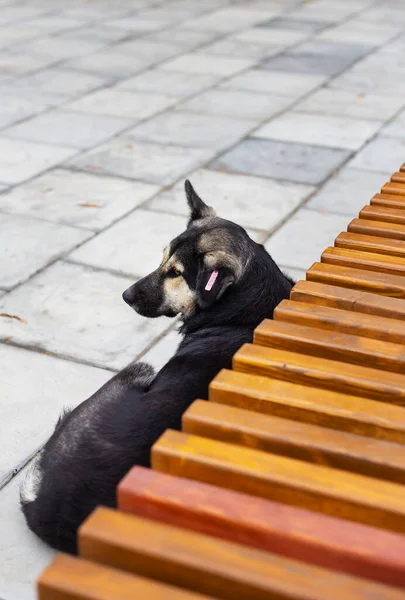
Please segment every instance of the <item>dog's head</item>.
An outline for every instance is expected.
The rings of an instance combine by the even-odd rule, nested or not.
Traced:
[[[140,314],[149,317],[168,316],[172,317],[180,314],[186,319],[198,309],[207,309],[220,299],[225,293],[241,279],[250,259],[252,241],[244,229],[232,222],[217,217],[215,211],[204,203],[194,190],[190,182],[186,180],[185,187],[187,200],[190,210],[190,218],[187,229],[172,241],[165,250],[161,264],[155,271],[138,281],[124,292],[123,297],[124,301]]]

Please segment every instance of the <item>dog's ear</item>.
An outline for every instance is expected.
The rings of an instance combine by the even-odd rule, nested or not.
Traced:
[[[204,259],[198,273],[196,284],[196,297],[198,306],[202,309],[206,309],[213,305],[218,300],[222,297],[226,290],[234,284],[236,280],[236,276],[231,267],[218,264],[214,266],[211,261],[206,262]]]
[[[216,214],[213,208],[205,204],[195,191],[189,180],[185,180],[185,191],[187,200],[190,210],[190,223],[195,220],[210,216],[215,216]]]

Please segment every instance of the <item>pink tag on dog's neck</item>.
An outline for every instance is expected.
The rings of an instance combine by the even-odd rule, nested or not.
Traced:
[[[205,287],[205,291],[211,291],[212,288],[215,282],[218,275],[218,271],[214,270],[211,275]]]

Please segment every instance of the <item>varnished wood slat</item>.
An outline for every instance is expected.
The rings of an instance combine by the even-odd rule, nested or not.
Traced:
[[[202,600],[210,598],[141,577],[133,575],[105,566],[64,554],[59,554],[54,559],[50,566],[44,571],[38,582],[39,600],[132,600],[136,599],[153,600]]]
[[[176,585],[225,600],[341,600],[342,596],[347,600],[399,600],[403,595],[402,590],[317,567],[269,553],[231,543],[204,535],[105,508],[97,508],[80,529],[80,548],[83,556],[94,561]]]
[[[338,248],[354,249],[355,250],[400,257],[405,258],[405,241],[373,236],[364,235],[347,232],[341,232],[335,240],[335,246]]]
[[[211,485],[166,474],[137,466],[133,468],[121,482],[118,488],[118,505],[122,511],[203,533],[312,564],[397,586],[405,587],[405,536],[278,503]]]
[[[348,226],[348,230],[349,232],[394,239],[405,240],[405,230],[402,224],[379,221],[375,221],[363,218],[358,218],[351,221]]]
[[[405,195],[405,184],[399,183],[389,182],[385,184],[384,184],[382,188],[381,189],[381,193],[387,194],[404,195]]]
[[[405,172],[405,164],[404,162],[400,168],[400,171],[403,172]]]
[[[274,319],[298,325],[310,326],[343,333],[371,338],[375,340],[387,341],[400,344],[405,344],[405,323],[399,320],[391,319],[343,310],[290,300],[283,300],[276,308],[274,312]]]
[[[391,178],[391,182],[405,184],[405,174],[402,172],[397,172],[393,174]]]
[[[369,252],[365,252],[355,249],[350,249],[335,247],[329,247],[322,253],[321,260],[322,263],[342,266],[380,272],[394,275],[405,276],[405,258]]]
[[[290,296],[291,300],[311,303],[315,305],[327,306],[344,310],[401,320],[405,319],[405,301],[397,298],[386,297],[379,295],[353,289],[344,288],[311,281],[299,281],[291,291]]]
[[[403,225],[405,224],[405,214],[403,210],[399,210],[397,209],[380,206],[375,206],[367,205],[360,211],[359,215],[360,219],[370,220],[374,220],[380,222],[386,222],[398,224]]]
[[[370,201],[371,205],[388,207],[403,210],[401,209],[405,209],[405,196],[402,196],[390,194],[376,194]]]
[[[387,274],[379,272],[321,263],[314,263],[310,269],[306,272],[307,280],[311,281],[356,289],[362,291],[403,299],[405,298],[405,280],[402,276]]]
[[[196,400],[183,415],[182,430],[187,433],[235,444],[312,463],[349,471],[384,480],[405,483],[405,454],[403,446],[312,425],[219,404]]]
[[[293,459],[233,445],[218,441],[185,434],[177,431],[167,430],[155,444],[152,449],[152,465],[155,470],[217,485],[272,500],[401,533],[405,532],[405,487],[395,483],[374,479],[360,475],[307,463]]]
[[[223,370],[211,381],[209,395],[210,401],[284,418],[292,419],[325,427],[397,443],[405,444],[405,408],[337,392],[298,384],[288,381],[234,371]]]
[[[336,391],[348,394],[361,396],[380,401],[400,405],[405,405],[405,375],[383,371],[303,354],[276,349],[271,349],[255,344],[245,344],[235,355],[233,361],[234,369],[242,372],[273,377],[287,381]]]
[[[395,373],[405,373],[405,349],[403,345],[345,333],[338,330],[327,330],[283,321],[265,320],[256,328],[254,335],[254,343],[274,349],[286,350],[303,353],[315,357],[324,358],[385,371],[391,371]],[[405,374],[402,383],[405,387]],[[341,365],[341,370],[345,369],[345,365]]]

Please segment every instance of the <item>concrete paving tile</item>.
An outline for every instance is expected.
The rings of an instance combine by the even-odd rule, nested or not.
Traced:
[[[147,64],[151,66],[155,64],[171,58],[182,52],[182,47],[174,43],[158,42],[142,38],[123,42],[114,46],[114,51],[122,53],[126,55],[130,55],[135,57],[142,56]]]
[[[13,53],[28,55],[40,55],[53,62],[70,58],[81,56],[95,52],[99,50],[105,46],[105,42],[101,42],[96,40],[86,40],[82,38],[76,39],[69,39],[65,37],[45,36],[14,46],[11,51]]]
[[[328,245],[333,245],[336,236],[342,231],[347,231],[347,215],[341,215],[302,209],[292,216],[290,220],[273,235],[269,239],[265,246],[268,251],[276,262],[294,268],[308,270],[314,262],[319,261],[322,253]]]
[[[220,217],[234,221],[244,227],[269,231],[273,228],[291,212],[312,192],[313,188],[309,186],[276,181],[269,179],[228,173],[204,169],[200,169],[188,176],[201,197],[209,204],[213,206]],[[188,209],[184,199],[184,183],[183,180],[167,191],[163,191],[147,203],[148,208],[187,216]]]
[[[23,54],[13,55],[2,51],[0,54],[0,76],[20,76],[45,67],[57,61],[55,60],[51,60],[43,56],[37,55]]]
[[[125,80],[117,85],[117,89],[162,93],[174,96],[180,96],[184,97],[195,94],[215,84],[222,76],[207,74],[195,74],[187,72],[166,71],[162,69],[155,68]]]
[[[270,29],[259,26],[256,27],[237,32],[227,39],[234,39],[246,43],[254,43],[269,46],[276,45],[281,48],[296,44],[301,41],[306,39],[309,35],[305,32],[288,28],[284,29]]]
[[[208,44],[219,36],[216,32],[194,30],[187,27],[182,24],[179,25],[176,25],[175,32],[171,28],[149,34],[147,40],[162,42],[173,42],[174,38],[176,45],[180,46],[185,50],[189,51],[202,45]]]
[[[74,407],[91,395],[112,376],[112,372],[64,360],[4,344],[0,344],[0,371],[3,388],[0,415],[1,422],[12,424],[12,427],[2,427],[2,451],[0,459],[0,480],[6,477],[18,465],[46,441],[52,433],[59,416],[65,407]]]
[[[134,278],[143,277],[157,268],[161,262],[163,253],[163,247],[186,229],[188,219],[184,217],[137,209],[124,219],[115,224],[106,231],[101,233],[69,255],[69,260],[94,267],[108,269]],[[134,238],[138,249],[137,253],[134,242]],[[186,204],[185,197],[183,203]]]
[[[16,184],[36,175],[47,169],[60,163],[77,153],[74,149],[61,146],[53,146],[3,137],[0,137],[0,156],[2,157],[0,163],[0,181],[11,184]]]
[[[71,171],[60,169],[56,169],[0,195],[0,210],[10,214],[17,214],[95,231],[100,231],[154,195],[160,188],[155,185],[105,176],[101,177],[88,173]]]
[[[105,78],[92,74],[69,70],[63,67],[52,67],[35,73],[33,73],[16,81],[12,87],[16,90],[20,89],[26,92],[26,96],[31,96],[40,90],[42,94],[52,97],[67,99],[87,93],[97,88],[105,85],[109,80]]]
[[[134,16],[128,16],[111,20],[107,22],[109,26],[118,30],[125,31],[129,30],[132,34],[142,34],[148,32],[153,32],[161,29],[166,26],[166,23],[157,20],[140,18],[140,17],[136,15]]]
[[[15,44],[32,39],[42,34],[41,29],[36,27],[28,26],[23,24],[21,25],[16,24],[14,25],[4,25],[0,27],[0,48],[4,48],[9,47]]]
[[[405,139],[398,139],[391,137],[379,136],[373,140],[350,161],[349,166],[355,168],[375,171],[392,172],[400,167],[405,159]]]
[[[262,139],[247,139],[211,163],[211,168],[228,172],[236,172],[290,181],[299,183],[318,184],[324,180],[349,157],[350,153],[346,150],[328,148],[303,144],[288,143]]]
[[[71,31],[64,32],[61,36],[65,39],[69,39],[97,41],[106,43],[115,42],[122,40],[128,36],[130,32],[130,29],[127,30],[123,29],[117,29],[110,26],[106,23],[103,24],[93,23],[86,27],[80,27],[80,29],[75,29]]]
[[[250,10],[244,7],[230,6],[196,18],[186,22],[190,28],[221,32],[225,33],[245,28],[270,18],[276,14],[270,10]]]
[[[132,123],[129,119],[91,114],[85,114],[68,110],[54,110],[35,117],[16,125],[3,132],[7,137],[51,144],[61,144],[79,149],[85,149],[105,141],[112,136],[129,127]]]
[[[405,111],[402,111],[391,123],[384,127],[381,131],[381,135],[389,137],[399,138],[405,140]]]
[[[337,42],[359,44],[372,45],[376,46],[384,44],[402,31],[401,25],[396,25],[392,23],[374,23],[361,20],[361,14],[360,17],[328,29],[318,34],[317,38],[320,40],[325,40]]]
[[[0,597],[5,600],[37,600],[36,587],[36,581],[55,555],[54,551],[40,541],[27,527],[19,505],[19,491],[26,469],[18,476],[0,492],[0,509],[2,517],[0,543],[0,560],[2,567],[0,571]]]
[[[254,65],[255,61],[251,59],[238,58],[217,56],[214,61],[211,55],[206,55],[202,53],[189,53],[178,57],[161,65],[162,70],[191,72],[197,74],[212,74],[227,77],[237,73]]]
[[[279,265],[281,270],[287,275],[295,281],[293,282],[297,282],[301,280],[306,280],[306,270],[304,269],[299,269],[288,267],[289,266],[285,267],[283,265]]]
[[[69,30],[73,30],[82,26],[86,23],[86,19],[69,17],[65,15],[51,14],[47,14],[28,20],[23,23],[28,26],[37,28],[43,31],[43,35],[54,34]]]
[[[0,128],[4,128],[16,122],[43,111],[50,106],[44,99],[40,100],[36,98],[31,98],[20,93],[2,93],[1,101],[0,122]]]
[[[149,61],[145,57],[126,55],[113,49],[99,52],[80,58],[73,59],[65,62],[64,66],[72,70],[76,70],[88,72],[100,75],[114,79],[119,79],[124,77],[128,77],[145,68],[149,65]]]
[[[405,79],[400,77],[397,73],[387,72],[379,69],[373,72],[372,70],[363,70],[357,65],[356,65],[329,83],[332,89],[339,89],[353,91],[359,94],[365,94],[369,93],[386,96],[398,96],[402,98],[405,96]]]
[[[138,179],[163,185],[170,185],[180,177],[205,162],[212,156],[212,152],[202,148],[183,148],[178,146],[147,143],[136,143],[131,138],[121,137],[112,140],[106,144],[100,146],[73,160],[70,164],[93,173],[106,173],[134,179]]]
[[[47,10],[41,7],[29,6],[17,6],[9,5],[11,6],[6,6],[2,9],[0,17],[0,24],[6,24],[16,22],[22,22],[35,17],[39,16]]]
[[[370,93],[364,94],[353,91],[340,90],[329,88],[323,88],[318,90],[295,106],[295,109],[300,112],[308,112],[316,114],[320,114],[335,115],[357,119],[371,119],[383,121],[389,120],[405,103],[404,97],[396,96],[386,96]]]
[[[267,71],[259,69],[253,69],[245,72],[232,78],[221,84],[221,87],[225,89],[236,89],[262,93],[273,93],[294,98],[298,98],[308,93],[312,90],[320,86],[327,79],[322,75],[287,73],[276,71]]]
[[[133,360],[170,326],[170,319],[163,317],[156,319],[147,319],[138,315],[124,303],[121,297],[124,290],[134,283],[134,279],[116,275],[103,271],[96,271],[84,266],[59,261],[34,277],[23,286],[17,288],[0,299],[0,311],[19,316],[26,323],[6,318],[0,319],[0,339],[11,336],[15,344],[42,349],[60,356],[106,368],[118,370]]]
[[[386,24],[388,23],[405,25],[405,16],[401,0],[399,3],[390,5],[388,2],[383,2],[382,4],[372,7],[361,13],[361,20],[368,21],[378,24],[382,23]]]
[[[121,89],[110,88],[97,91],[87,95],[66,106],[70,110],[94,114],[114,116],[130,119],[134,121],[147,118],[169,107],[178,102],[178,98],[173,96],[143,92],[138,93]]]
[[[293,30],[311,33],[315,33],[322,29],[328,27],[333,23],[330,21],[309,20],[301,19],[293,19],[286,16],[280,16],[282,17],[277,17],[264,22],[260,23],[259,27],[264,27],[272,29]]]
[[[255,132],[255,137],[261,137],[283,141],[303,143],[346,149],[357,150],[379,130],[382,124],[378,121],[372,121],[325,115],[313,115],[308,113],[288,112],[274,119]]]
[[[203,46],[200,52],[206,55],[222,56],[248,58],[259,60],[272,56],[283,50],[285,46],[270,44],[266,45],[262,43],[248,42],[239,40],[234,37],[229,37],[215,42],[208,46]]]
[[[187,146],[207,148],[224,148],[232,144],[245,135],[255,126],[254,121],[227,118],[227,117],[184,112],[179,111],[170,111],[155,117],[146,122],[139,125],[130,130],[127,135],[134,140],[143,140],[165,144],[173,143],[182,146]]]
[[[21,217],[16,215],[0,214],[0,245],[2,260],[2,266],[0,272],[0,287],[4,289],[10,289],[25,280],[37,271],[56,259],[88,238],[90,234],[82,230]]]
[[[141,360],[150,364],[158,371],[170,360],[175,353],[182,339],[182,337],[177,330],[172,330],[155,344],[141,359]]]
[[[347,215],[353,218],[357,216],[359,212],[365,205],[370,203],[370,200],[374,194],[379,193],[380,189],[385,182],[389,180],[391,173],[375,172],[344,167],[339,173],[331,177],[318,193],[308,202],[307,208],[319,210],[324,210],[328,212]],[[396,168],[393,164],[392,169]]]
[[[223,89],[213,89],[202,93],[188,101],[184,102],[178,108],[186,111],[222,115],[230,117],[241,118],[259,122],[271,117],[285,109],[291,104],[292,100],[285,96],[259,94],[241,90]]]

